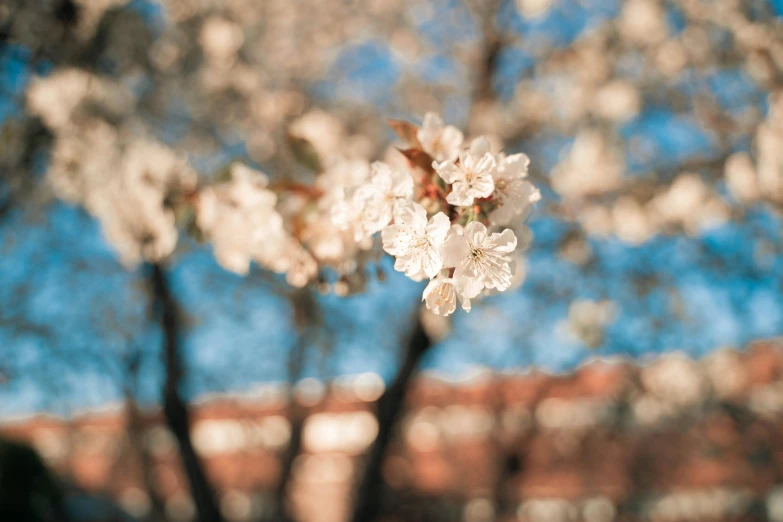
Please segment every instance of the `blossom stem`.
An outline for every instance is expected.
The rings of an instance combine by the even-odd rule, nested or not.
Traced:
[[[290,192],[302,195],[311,199],[316,200],[322,196],[323,192],[316,187],[310,186],[305,184],[288,181],[275,181],[269,184],[269,189],[276,192]]]

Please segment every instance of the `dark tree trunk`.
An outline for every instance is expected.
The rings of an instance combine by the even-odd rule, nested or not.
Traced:
[[[301,450],[303,429],[305,413],[299,405],[293,404],[289,410],[289,416],[291,424],[291,435],[288,446],[281,459],[281,467],[280,480],[275,492],[276,506],[276,510],[272,518],[272,522],[293,522],[295,519],[287,502],[293,471],[293,466],[295,461]]]
[[[152,264],[150,272],[150,284],[154,300],[154,311],[159,319],[164,338],[163,358],[166,371],[166,377],[163,389],[163,411],[168,427],[174,435],[178,443],[179,452],[189,483],[199,522],[222,522],[222,517],[216,503],[214,491],[206,476],[202,463],[193,446],[190,434],[190,413],[187,405],[180,393],[180,385],[184,371],[180,346],[180,317],[178,307],[171,293],[163,268],[157,264]]]
[[[291,522],[295,520],[288,503],[289,490],[293,472],[294,462],[301,452],[303,428],[307,414],[307,410],[296,402],[294,391],[295,385],[301,377],[304,364],[305,351],[313,340],[316,327],[322,325],[320,311],[311,289],[305,288],[294,291],[290,296],[291,303],[294,314],[294,324],[300,336],[288,356],[288,379],[290,387],[290,393],[288,411],[288,417],[291,424],[291,434],[288,446],[281,457],[281,467],[280,478],[275,492],[276,506],[271,518],[272,522]]]
[[[406,395],[411,379],[420,360],[432,344],[424,329],[421,321],[417,319],[415,327],[408,342],[400,369],[395,379],[378,401],[377,405],[378,435],[368,455],[363,478],[356,491],[355,507],[352,518],[352,522],[373,522],[381,512],[381,504],[385,485],[382,475],[382,468],[394,431],[398,419],[403,410]]]
[[[273,522],[292,522],[294,519],[287,501],[294,463],[301,450],[303,426],[306,415],[305,409],[296,402],[293,390],[300,375],[303,363],[306,335],[296,343],[289,356],[290,390],[290,403],[288,409],[288,415],[291,426],[291,434],[288,446],[281,457],[281,467],[280,478],[275,493],[276,504],[274,513],[272,517]]]
[[[130,443],[140,463],[143,484],[150,499],[150,513],[144,519],[156,522],[166,522],[165,506],[163,500],[158,493],[153,473],[153,464],[151,456],[144,446],[143,437],[144,425],[139,407],[135,400],[130,394],[126,394],[127,431]]]

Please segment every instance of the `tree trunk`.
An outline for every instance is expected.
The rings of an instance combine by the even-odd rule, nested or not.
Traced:
[[[127,432],[131,446],[139,461],[141,469],[143,483],[150,500],[150,514],[144,519],[156,522],[165,522],[166,518],[164,502],[158,493],[153,473],[153,464],[151,456],[144,446],[143,437],[144,427],[138,405],[133,397],[130,393],[126,393]]]
[[[299,337],[289,353],[288,360],[289,404],[287,410],[288,417],[291,424],[291,434],[288,446],[281,457],[281,467],[280,478],[275,491],[276,506],[271,518],[272,522],[291,522],[295,520],[287,501],[293,473],[294,462],[301,452],[303,429],[307,414],[307,410],[296,402],[294,390],[297,382],[301,378],[306,350],[312,342],[315,334],[315,328],[322,325],[322,319],[318,304],[310,288],[306,288],[293,291],[289,296],[294,316],[294,325],[299,333]]]
[[[152,264],[150,274],[150,284],[154,300],[156,316],[160,319],[161,328],[164,336],[164,347],[163,356],[166,372],[165,382],[163,388],[163,411],[168,427],[174,435],[178,443],[179,452],[189,483],[199,522],[222,522],[222,517],[216,503],[214,491],[206,476],[202,463],[193,446],[190,434],[190,413],[187,405],[180,393],[180,385],[184,371],[180,349],[180,317],[176,302],[170,291],[164,270],[159,264]]]
[[[382,468],[394,431],[398,418],[403,410],[406,393],[412,377],[421,358],[432,344],[423,327],[421,320],[417,319],[416,324],[407,345],[403,362],[394,381],[380,398],[377,403],[378,435],[368,455],[363,478],[356,492],[355,506],[352,518],[353,522],[373,522],[381,512],[381,503],[385,484],[382,475]]]

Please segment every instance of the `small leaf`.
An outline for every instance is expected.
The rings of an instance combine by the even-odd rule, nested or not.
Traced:
[[[290,147],[296,160],[302,165],[316,173],[322,172],[321,162],[317,151],[313,145],[307,140],[298,136],[288,133],[287,138]]]
[[[188,228],[191,224],[195,222],[196,215],[195,208],[187,202],[183,201],[179,201],[174,205],[173,209],[175,217],[175,222],[178,227]]]
[[[217,171],[214,177],[214,182],[219,183],[226,182],[230,182],[232,178],[231,168],[232,162],[227,162]]]
[[[431,156],[420,149],[411,148],[409,149],[398,149],[408,160],[412,166],[419,167],[424,171],[430,173],[434,171],[432,166],[433,160]]]
[[[422,149],[421,145],[417,137],[417,133],[419,129],[418,125],[402,120],[391,119],[387,120],[388,124],[399,138],[407,145],[416,149]]]

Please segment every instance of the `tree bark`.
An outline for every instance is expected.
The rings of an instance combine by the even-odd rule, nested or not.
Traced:
[[[302,407],[293,403],[289,409],[289,419],[291,423],[291,435],[287,449],[281,458],[281,467],[280,478],[275,493],[276,505],[274,514],[272,518],[272,522],[293,522],[295,519],[288,504],[287,500],[293,472],[294,463],[301,450],[303,429],[305,414]]]
[[[308,412],[305,408],[297,403],[294,392],[296,384],[301,377],[304,364],[305,351],[313,340],[316,326],[322,326],[322,319],[318,304],[310,288],[304,288],[290,293],[290,300],[293,312],[294,325],[299,333],[299,337],[289,353],[288,360],[289,404],[287,410],[288,417],[291,424],[291,434],[287,448],[281,457],[281,468],[280,477],[275,492],[276,503],[274,512],[271,518],[272,522],[293,522],[295,518],[287,501],[290,486],[293,475],[294,462],[301,452],[303,429],[305,420]]]
[[[131,447],[139,460],[143,483],[150,500],[150,514],[144,518],[147,520],[157,522],[166,522],[165,505],[163,500],[158,493],[153,472],[153,464],[151,456],[144,446],[143,437],[143,433],[144,427],[138,405],[131,394],[126,393],[126,401],[127,431]]]
[[[425,331],[420,319],[418,319],[407,345],[403,361],[395,379],[378,401],[377,405],[378,435],[368,455],[363,478],[357,489],[352,522],[373,522],[381,512],[384,484],[382,469],[398,418],[403,410],[406,393],[415,370],[421,358],[432,345],[431,341]]]
[[[222,522],[222,517],[217,505],[214,491],[207,477],[200,459],[193,446],[190,434],[190,414],[187,404],[180,394],[180,385],[184,371],[180,343],[180,314],[175,300],[171,293],[163,268],[158,264],[152,264],[150,272],[150,284],[154,301],[154,311],[160,323],[164,338],[163,356],[166,372],[165,382],[163,388],[163,409],[166,423],[178,442],[179,453],[190,485],[191,495],[194,501],[199,522]]]
[[[291,522],[295,520],[291,513],[287,500],[295,461],[301,450],[303,426],[306,414],[303,407],[296,403],[294,389],[296,382],[301,374],[305,347],[305,340],[309,336],[305,334],[295,345],[289,355],[289,366],[290,402],[288,408],[288,415],[291,426],[291,434],[287,448],[281,457],[281,467],[280,478],[275,491],[276,506],[272,518],[273,522]]]

